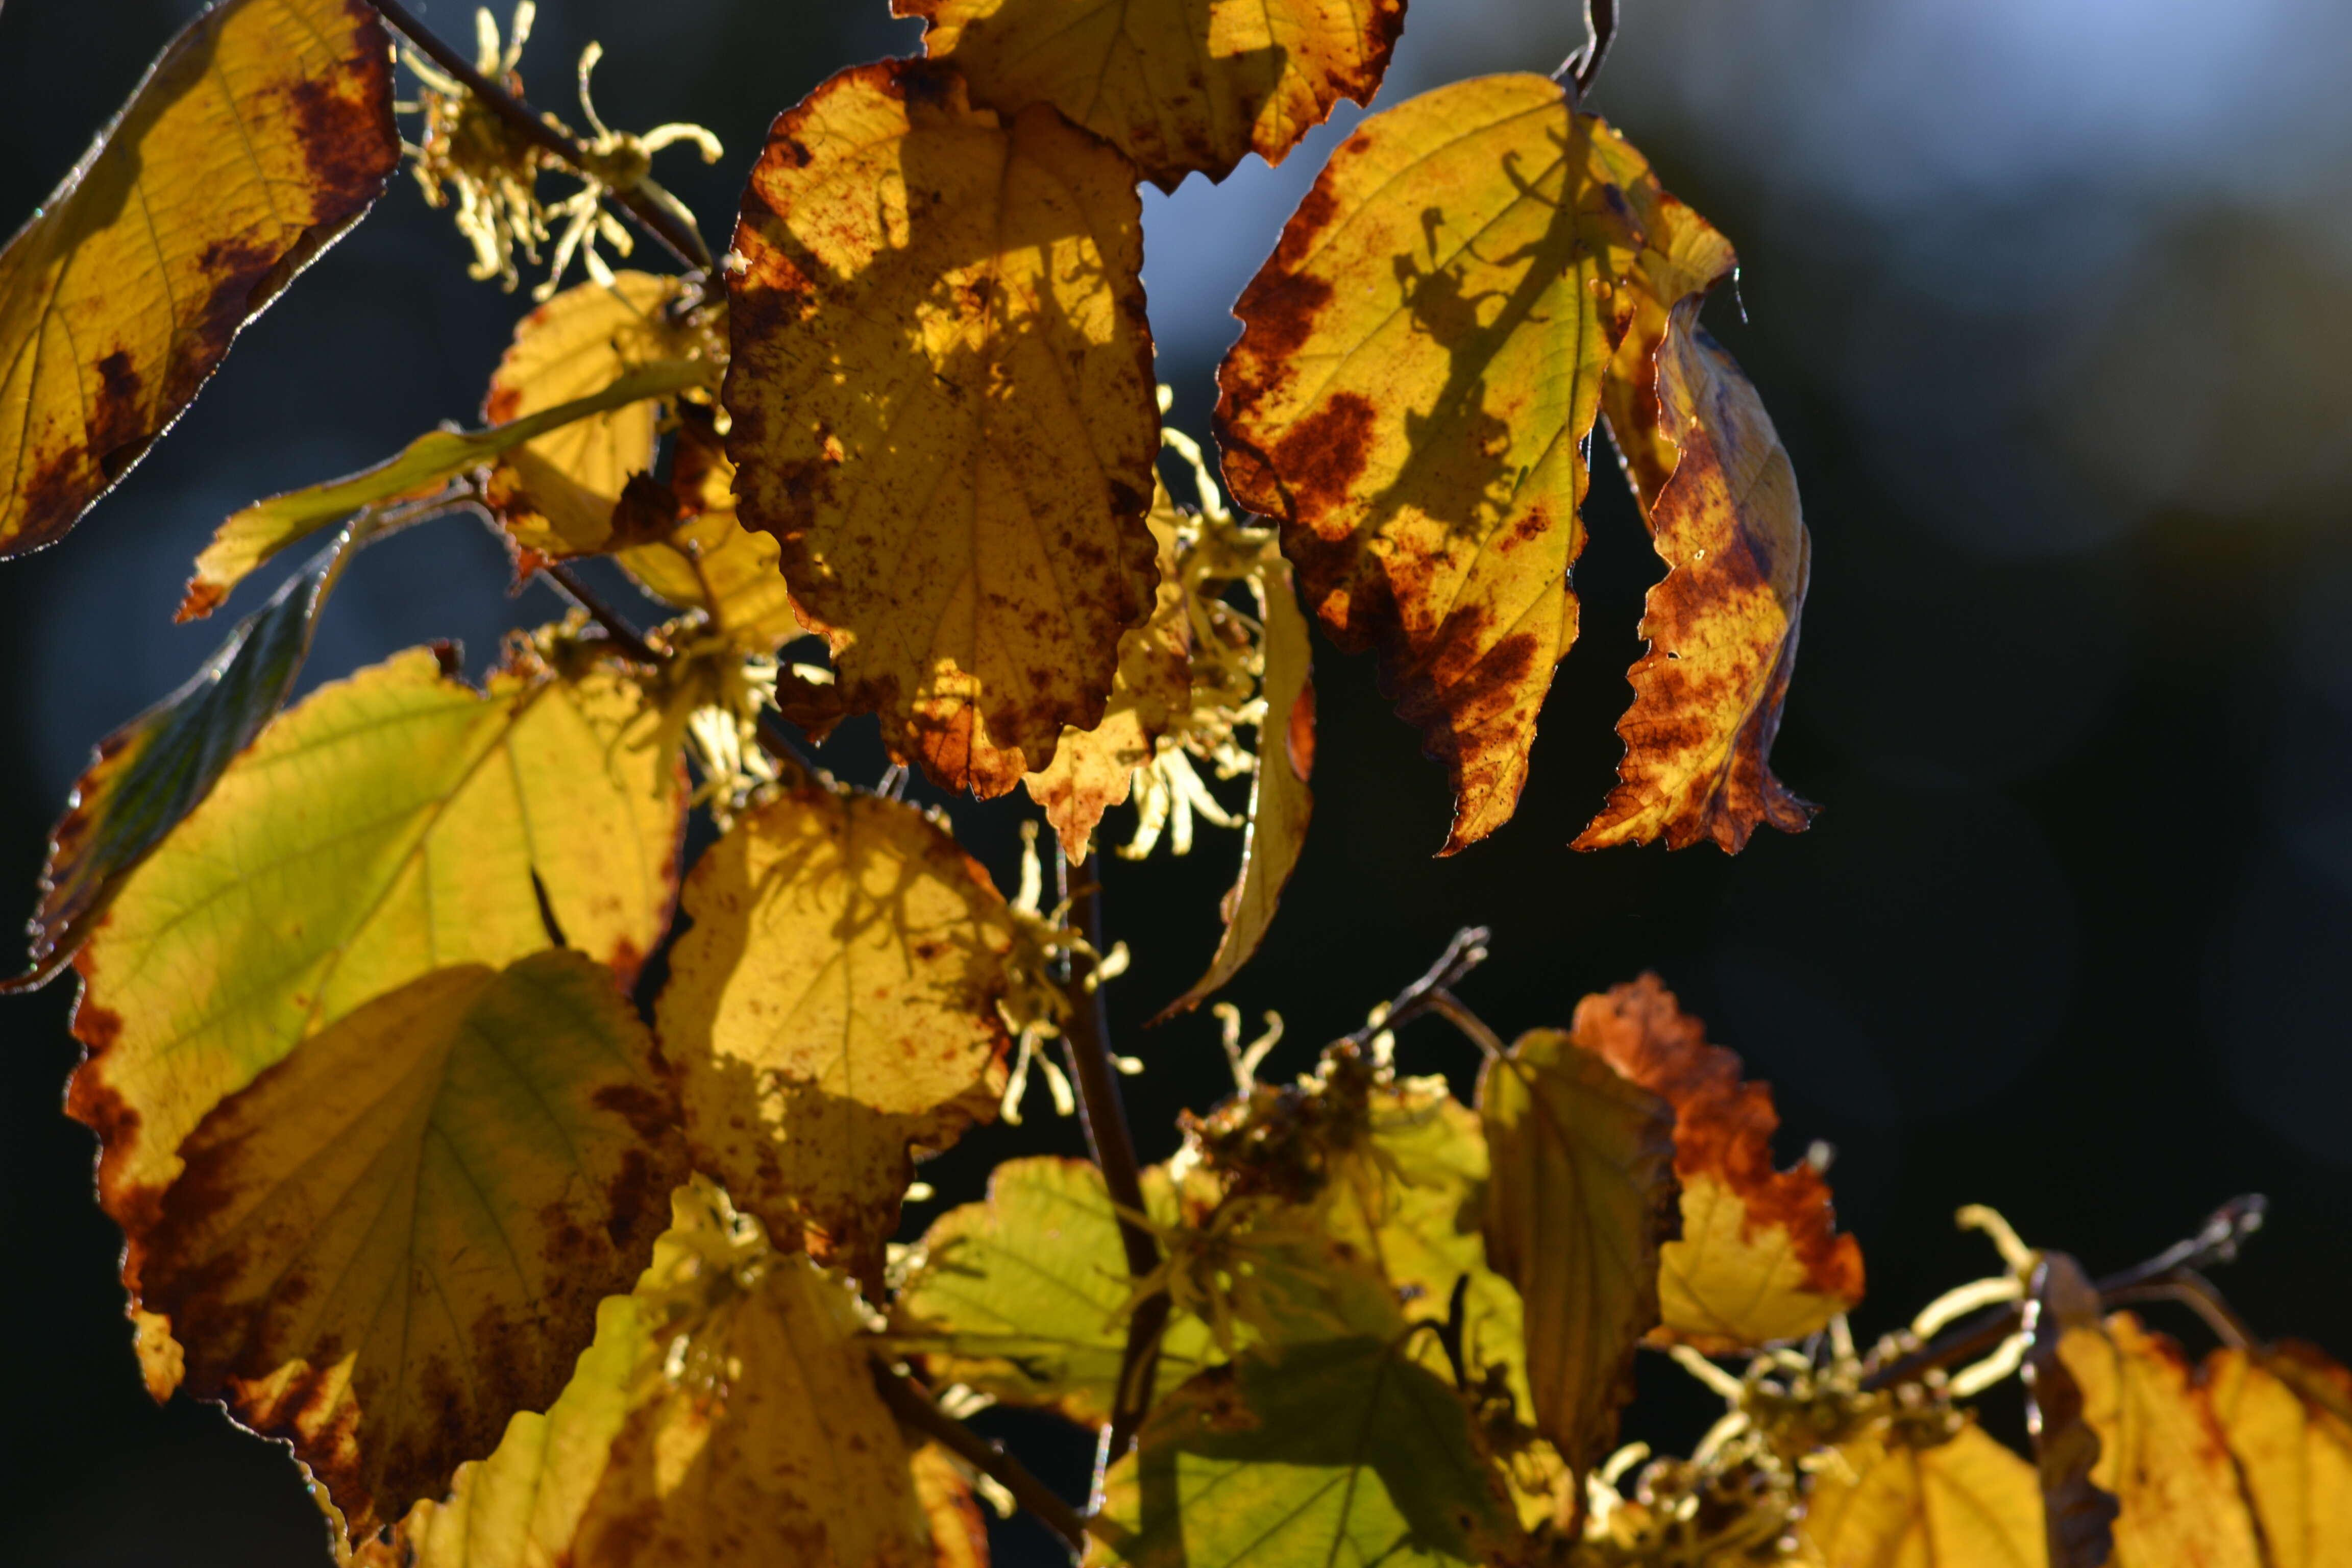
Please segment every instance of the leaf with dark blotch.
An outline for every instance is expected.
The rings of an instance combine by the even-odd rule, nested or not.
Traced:
[[[668,481],[660,485],[640,476],[626,487],[614,520],[615,560],[652,595],[677,606],[701,609],[715,630],[749,653],[765,654],[803,635],[779,568],[779,548],[772,535],[743,529],[738,521],[733,489],[734,471],[706,409],[688,405],[680,411]],[[799,714],[787,714],[805,728],[817,729]]]
[[[131,875],[75,958],[85,983],[73,1027],[89,1052],[71,1081],[68,1110],[100,1135],[100,1201],[118,1221],[132,1226],[179,1171],[178,1144],[219,1102],[347,1014],[433,970],[470,962],[499,967],[552,945],[568,944],[607,964],[624,987],[668,927],[687,795],[681,763],[651,744],[656,719],[634,680],[601,667],[565,679],[538,667],[503,669],[480,691],[446,674],[436,651],[419,648],[320,690],[271,723],[222,773],[210,794]]]
[[[529,957],[501,972],[474,965],[437,970],[355,1011],[215,1108],[180,1147],[181,1173],[128,1225],[124,1277],[142,1310],[163,1316],[184,1353],[184,1389],[223,1400],[254,1430],[288,1438],[359,1535],[443,1489],[459,1461],[490,1451],[515,1412],[543,1407],[560,1393],[593,1334],[598,1300],[629,1286],[650,1258],[672,1185],[686,1174],[675,1112],[648,1036],[600,964],[560,950]]]
[[[1119,1542],[1091,1542],[1086,1562],[1093,1568],[1118,1562],[1152,1568],[1300,1568],[1341,1563],[1426,1565],[1507,1562],[1522,1544],[1497,1473],[1483,1452],[1462,1400],[1451,1386],[1411,1360],[1405,1342],[1360,1336],[1288,1346],[1276,1356],[1255,1352],[1193,1379],[1161,1404],[1146,1421],[1134,1448],[1106,1477],[1102,1515]]]
[[[1011,114],[1034,102],[1045,102],[1118,145],[1163,190],[1171,191],[1193,170],[1220,181],[1251,151],[1276,164],[1344,98],[1368,104],[1377,91],[1404,20],[1405,0],[1274,0],[1267,4],[1202,0],[893,0],[894,14],[924,18],[926,53],[950,62],[971,82],[974,100]]]
[[[1654,974],[1581,1001],[1573,1022],[1572,1037],[1630,1079],[1665,1099],[1675,1110],[1675,1173],[1680,1186],[1681,1236],[1664,1246],[1660,1258],[1661,1335],[1718,1354],[1803,1338],[1863,1300],[1865,1276],[1859,1247],[1851,1236],[1837,1233],[1829,1186],[1810,1163],[1775,1170],[1771,1144],[1780,1121],[1766,1084],[1743,1081],[1738,1056],[1705,1042],[1703,1024],[1685,1014]]]
[[[1578,627],[1570,571],[1584,538],[1579,514],[1590,479],[1581,447],[1600,409],[1601,382],[1631,304],[1609,282],[1631,254],[1629,215],[1603,159],[1599,122],[1575,112],[1562,88],[1538,76],[1503,76],[1456,83],[1368,119],[1337,152],[1235,309],[1245,331],[1222,368],[1218,433],[1227,479],[1240,505],[1277,519],[1306,597],[1342,647],[1379,649],[1383,687],[1452,775],[1457,801],[1446,853],[1485,837],[1512,816],[1524,783],[1538,709]]]
[[[1491,1166],[1486,1190],[1485,1236],[1490,1266],[1517,1287],[1523,1302],[1527,1371],[1538,1428],[1579,1472],[1612,1442],[1619,1408],[1630,1395],[1632,1359],[1642,1338],[1659,1321],[1659,1250],[1675,1230],[1673,1109],[1559,1030],[1528,1033],[1482,1070],[1478,1094]]]
[[[505,452],[571,424],[707,383],[713,370],[704,362],[674,359],[640,366],[593,394],[479,431],[438,430],[418,437],[395,457],[359,473],[257,501],[227,518],[198,557],[177,618],[184,621],[211,613],[245,577],[276,554],[355,510],[432,496],[446,480],[481,467]]]
[[[1266,709],[1258,727],[1257,761],[1248,808],[1241,870],[1222,908],[1226,928],[1206,973],[1185,994],[1161,1011],[1155,1022],[1194,1007],[1230,981],[1255,952],[1275,917],[1281,894],[1304,848],[1313,805],[1309,783],[1315,757],[1315,707],[1309,633],[1286,567],[1276,568],[1265,588],[1253,585],[1265,631],[1262,691]]]
[[[362,0],[220,0],[188,26],[158,59],[114,122],[0,254],[0,557],[24,552],[59,539],[147,450],[203,387],[241,328],[368,209],[398,162],[401,143],[392,115],[391,47],[374,8]]]
[[[910,1145],[944,1149],[971,1122],[993,1117],[1004,1083],[1007,1033],[998,1010],[1014,932],[1003,899],[940,825],[911,805],[810,787],[782,795],[741,817],[694,868],[683,897],[691,927],[674,947],[657,1017],[665,1055],[680,1076],[687,1133],[698,1163],[782,1240],[801,1242],[874,1285],[912,1172]]]
[[[1065,728],[1091,729],[1104,717],[1125,631],[1146,621],[1154,598],[1154,544],[1145,520],[1155,485],[1158,420],[1133,168],[1118,152],[1039,103],[1006,118],[968,105],[963,81],[941,64],[892,60],[840,72],[777,121],[745,195],[730,277],[731,362],[724,393],[742,521],[780,540],[783,573],[803,623],[827,636],[849,710],[879,712],[887,743],[946,788],[998,795],[1049,763]]]
[[[123,880],[208,794],[225,770],[274,717],[289,694],[310,649],[317,612],[338,578],[352,542],[348,532],[283,584],[268,603],[246,618],[185,685],[101,742],[92,763],[78,782],[66,816],[53,833],[39,906],[33,920],[32,973],[21,983],[44,984],[72,956],[88,925],[102,913]]]
[[[2074,1258],[2063,1253],[2048,1252],[2036,1268],[2022,1325],[2032,1339],[2023,1376],[2028,1394],[2028,1424],[2033,1441],[2044,1511],[2047,1553],[2051,1568],[2104,1568],[2113,1555],[2118,1500],[2094,1478],[2102,1465],[2113,1469],[2099,1432],[2087,1418],[2085,1392],[2076,1378],[2074,1361],[2062,1352],[2066,1340],[2075,1336],[2101,1343],[2098,1294]]]

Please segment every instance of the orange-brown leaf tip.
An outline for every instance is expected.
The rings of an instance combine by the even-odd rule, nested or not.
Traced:
[[[1090,730],[1103,721],[1125,632],[1147,620],[1154,598],[1154,545],[1145,520],[1153,490],[1159,419],[1140,278],[1140,208],[1125,156],[1040,103],[1007,119],[968,104],[962,79],[940,63],[890,61],[840,72],[778,120],[747,190],[733,247],[745,265],[730,278],[732,355],[724,394],[743,524],[773,533],[801,621],[828,637],[846,710],[881,713],[886,742],[944,786],[999,795],[1050,763],[1064,729]]]
[[[1654,974],[1581,1001],[1571,1029],[1575,1042],[1675,1107],[1675,1170],[1681,1185],[1682,1238],[1664,1247],[1660,1264],[1663,1333],[1708,1351],[1727,1351],[1802,1337],[1859,1302],[1864,1295],[1864,1260],[1853,1237],[1837,1233],[1829,1186],[1810,1162],[1775,1170],[1770,1140],[1780,1121],[1766,1084],[1742,1081],[1739,1059],[1731,1051],[1706,1044],[1701,1021],[1685,1015]]]

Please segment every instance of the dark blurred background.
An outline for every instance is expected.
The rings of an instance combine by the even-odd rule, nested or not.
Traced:
[[[1777,1089],[1788,1159],[1827,1139],[1843,1215],[1866,1247],[1874,1333],[1993,1261],[1949,1216],[1977,1200],[2104,1272],[2159,1249],[2233,1193],[2269,1193],[2273,1223],[2221,1282],[2256,1326],[2352,1348],[2352,9],[2329,0],[1626,0],[1623,34],[1593,99],[1740,247],[1745,270],[1708,319],[1760,384],[1796,460],[1817,553],[1801,659],[1776,764],[1823,813],[1801,837],[1761,834],[1748,852],[1566,849],[1608,788],[1643,592],[1659,571],[1612,464],[1595,476],[1582,640],[1559,675],[1519,816],[1493,840],[1446,862],[1444,779],[1377,696],[1367,663],[1321,649],[1318,819],[1265,951],[1229,994],[1251,1016],[1278,1006],[1291,1032],[1268,1070],[1297,1070],[1473,921],[1495,927],[1494,957],[1464,994],[1502,1030],[1565,1020],[1579,995],[1653,967]],[[182,424],[63,546],[0,569],[0,919],[28,912],[47,830],[96,740],[183,680],[227,628],[170,624],[191,557],[223,516],[255,497],[361,467],[445,418],[469,421],[522,299],[465,279],[463,245],[403,175],[373,216],[256,325]],[[89,1198],[92,1139],[57,1109],[74,1059],[66,985],[0,1003],[1,1563],[322,1564],[320,1532],[289,1462],[205,1406],[152,1407],[137,1383],[113,1270],[120,1238]],[[658,168],[720,241],[768,121],[835,67],[915,47],[878,0],[550,0],[524,67],[536,101],[571,115],[570,63],[590,37],[606,44],[598,105],[614,125],[699,120],[728,143],[715,170],[671,152]],[[0,229],[38,204],[185,17],[194,0],[8,0],[0,11]],[[1150,1064],[1129,1089],[1148,1156],[1169,1152],[1175,1109],[1208,1107],[1227,1082],[1208,1018],[1140,1028],[1206,962],[1236,839],[1211,829],[1188,862],[1108,863],[1109,919],[1137,959],[1112,995],[1119,1044]],[[1354,110],[1286,163],[1147,200],[1148,284],[1176,424],[1204,435],[1226,312]],[[505,628],[558,612],[544,587],[509,598],[503,553],[476,524],[450,518],[369,551],[333,600],[310,665],[310,685],[427,637],[461,637],[478,670]],[[1579,37],[1568,0],[1415,0],[1384,102],[1475,71],[1552,68]],[[950,1203],[1005,1153],[1079,1144],[1043,1114],[973,1136],[929,1173]],[[1087,1446],[1040,1421],[990,1415],[1076,1493]],[[1706,1412],[1655,1365],[1640,1434],[1686,1442]],[[1003,878],[1022,805],[955,811]],[[1425,1025],[1401,1049],[1408,1069],[1468,1074],[1471,1047]],[[869,725],[827,752],[853,779],[879,768]],[[1044,1535],[1016,1522],[1000,1539],[1005,1562],[1053,1561]],[[419,6],[445,37],[471,40],[471,5]]]

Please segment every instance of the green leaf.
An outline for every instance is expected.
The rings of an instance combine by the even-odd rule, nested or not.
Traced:
[[[124,1276],[142,1310],[163,1315],[184,1353],[184,1387],[199,1397],[222,1398],[257,1432],[288,1438],[358,1534],[444,1488],[458,1462],[492,1447],[517,1410],[543,1407],[561,1392],[593,1334],[599,1299],[629,1287],[650,1258],[672,1185],[686,1175],[675,1110],[648,1034],[600,964],[574,952],[538,952],[499,972],[478,964],[439,969],[353,1012],[216,1106],[179,1147],[180,1172],[153,1203],[128,1218]]]
[[[1005,1161],[992,1174],[986,1202],[953,1208],[932,1224],[914,1254],[893,1312],[894,1338],[906,1350],[921,1352],[935,1382],[961,1382],[1012,1405],[1053,1406],[1076,1422],[1098,1426],[1109,1418],[1127,1335],[1123,1309],[1134,1296],[1112,1206],[1098,1168],[1085,1160],[1035,1157]],[[1174,1317],[1160,1348],[1160,1387],[1171,1388],[1217,1359],[1207,1326],[1195,1317]],[[1156,1222],[1172,1221],[1177,1205],[1162,1172],[1145,1172],[1145,1195]]]
[[[380,18],[365,0],[220,0],[194,19],[166,49],[100,139],[0,253],[0,558],[56,541],[142,456],[203,387],[238,333],[294,277],[365,213],[399,162],[401,141],[393,119],[391,53]],[[93,26],[126,19],[108,6],[83,14]],[[68,57],[47,67],[63,73],[83,63]]]
[[[277,713],[289,693],[309,652],[319,610],[339,576],[354,542],[348,531],[236,626],[207,662],[183,687],[101,742],[92,763],[78,782],[66,816],[53,835],[38,907],[33,921],[32,973],[1,989],[44,984],[72,957],[89,923],[101,914],[124,879],[207,795],[232,761]]]
[[[362,472],[262,500],[230,516],[200,555],[177,617],[184,621],[211,613],[247,574],[285,549],[355,510],[395,500],[416,499],[452,477],[473,469],[536,437],[584,418],[710,382],[715,368],[701,360],[665,360],[633,369],[598,392],[518,419],[476,431],[435,431],[415,438],[397,456]]]
[[[1095,1542],[1088,1563],[1129,1563],[1145,1568],[1324,1568],[1335,1563],[1433,1564],[1495,1562],[1515,1545],[1516,1523],[1458,1394],[1412,1360],[1404,1342],[1357,1336],[1286,1348],[1277,1360],[1260,1351],[1196,1377],[1166,1400],[1145,1423],[1137,1449],[1113,1467],[1105,1482],[1104,1518],[1127,1535],[1116,1547]]]

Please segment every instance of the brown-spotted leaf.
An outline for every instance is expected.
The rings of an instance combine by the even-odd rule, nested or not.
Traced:
[[[781,796],[742,817],[694,867],[682,900],[693,927],[675,946],[657,1019],[666,1055],[681,1078],[687,1132],[699,1165],[722,1181],[738,1204],[785,1238],[804,1235],[812,1248],[873,1282],[912,1172],[909,1145],[945,1148],[969,1123],[992,1116],[1004,1085],[1005,1027],[997,1010],[1013,934],[1004,900],[938,823],[909,805],[809,788]]]
[[[2226,1348],[2210,1352],[2200,1373],[2206,1394],[2261,1530],[2266,1568],[2342,1568],[2352,1563],[2352,1373],[2310,1346],[2290,1343],[2266,1352]]]
[[[217,0],[172,42],[106,132],[0,254],[0,557],[53,542],[142,456],[202,388],[239,330],[370,206],[400,158],[400,140],[391,113],[391,46],[374,8],[363,0]]]
[[[2252,1512],[2241,1489],[2232,1455],[2204,1389],[2193,1384],[2189,1367],[2172,1341],[2144,1331],[2130,1313],[2117,1313],[2102,1326],[2070,1328],[2057,1340],[2056,1357],[2080,1393],[2083,1423],[2098,1437],[2099,1454],[2088,1479],[2116,1500],[2110,1568],[2262,1568],[2268,1562]]]
[[[1864,1263],[1853,1237],[1837,1232],[1829,1186],[1809,1163],[1774,1170],[1770,1138],[1780,1123],[1767,1084],[1742,1081],[1739,1059],[1731,1051],[1706,1044],[1702,1022],[1683,1014],[1656,976],[1645,976],[1580,1002],[1571,1030],[1576,1042],[1674,1107],[1675,1172],[1681,1187],[1681,1237],[1665,1245],[1659,1260],[1662,1333],[1716,1354],[1803,1337],[1862,1300]]]
[[[1609,177],[1598,121],[1575,112],[1562,88],[1538,76],[1503,76],[1456,83],[1368,119],[1337,152],[1235,309],[1245,331],[1222,368],[1218,433],[1227,480],[1241,505],[1277,519],[1307,599],[1342,647],[1379,649],[1382,684],[1453,777],[1457,806],[1446,853],[1486,837],[1515,811],[1543,697],[1578,628],[1570,571],[1584,538],[1579,513],[1590,479],[1581,447],[1599,411],[1602,375],[1624,327],[1615,278],[1631,256],[1630,214]]]
[[[1883,1420],[1834,1447],[1835,1461],[1814,1469],[1811,1493],[1800,1523],[1793,1563],[1810,1568],[2047,1568],[2041,1497],[2033,1467],[1969,1421],[1947,1439],[1928,1442],[1895,1421]]]
[[[946,787],[998,795],[1050,763],[1063,729],[1097,725],[1112,690],[1122,634],[1149,616],[1156,576],[1150,528],[1159,423],[1141,283],[1139,203],[1125,157],[1040,103],[1007,119],[968,105],[961,79],[946,66],[891,60],[839,73],[777,121],[745,195],[730,281],[732,358],[725,392],[743,522],[780,539],[784,574],[804,623],[828,637],[847,705],[881,713],[886,742]]]
[[[962,1463],[935,1441],[917,1447],[912,1457],[912,1473],[918,1500],[929,1527],[936,1568],[988,1568],[991,1562],[985,1520],[975,1497],[973,1482]]]
[[[653,363],[695,359],[705,347],[699,329],[684,315],[687,283],[678,278],[622,270],[609,287],[591,281],[565,290],[531,311],[516,327],[513,341],[493,375],[482,407],[485,423],[500,426],[584,397]],[[596,552],[611,543],[614,509],[630,479],[653,466],[661,399],[646,399],[586,416],[499,456],[485,488],[489,506],[526,562]]]
[[[926,52],[951,62],[971,83],[974,100],[1011,115],[1033,102],[1047,103],[1118,146],[1162,189],[1171,191],[1193,170],[1220,181],[1251,151],[1276,164],[1344,98],[1368,104],[1376,94],[1404,18],[1406,0],[893,0],[894,15],[924,18]]]
[[[1632,1358],[1643,1335],[1657,1322],[1660,1289],[1659,1250],[1674,1226],[1674,1111],[1664,1101],[1625,1078],[1565,1032],[1538,1029],[1521,1037],[1507,1055],[1488,1060],[1479,1079],[1478,1103],[1490,1158],[1484,1229],[1490,1266],[1517,1287],[1524,1306],[1527,1373],[1538,1428],[1578,1471],[1610,1446],[1619,1408],[1630,1395]]]
[[[320,690],[277,720],[227,767],[205,800],[131,874],[75,960],[85,983],[73,1027],[90,1053],[72,1079],[68,1110],[100,1134],[100,1200],[117,1220],[132,1226],[179,1169],[179,1143],[226,1097],[359,1006],[436,969],[467,963],[499,967],[562,941],[608,965],[625,986],[669,926],[687,793],[681,763],[649,743],[655,716],[635,681],[604,668],[563,677],[530,665],[506,669],[480,691],[446,674],[434,650],[415,649]]]
[[[1276,563],[1263,584],[1254,578],[1252,586],[1264,628],[1262,696],[1265,707],[1258,727],[1257,764],[1253,779],[1239,877],[1222,903],[1226,928],[1206,973],[1157,1016],[1162,1019],[1192,1008],[1227,984],[1254,955],[1274,919],[1283,889],[1302,852],[1314,803],[1309,784],[1315,756],[1315,707],[1308,625],[1298,605],[1287,567]]]
[[[1634,302],[1633,321],[1612,360],[1602,394],[1610,429],[1668,573],[1649,593],[1641,630],[1650,648],[1629,672],[1636,700],[1617,728],[1628,749],[1608,803],[1575,844],[1580,849],[1663,837],[1676,849],[1710,837],[1729,853],[1742,848],[1759,822],[1792,833],[1807,827],[1814,808],[1782,785],[1768,763],[1794,663],[1810,564],[1810,537],[1801,519],[1793,470],[1758,393],[1730,356],[1697,323],[1708,290],[1737,265],[1729,246],[1706,221],[1660,189],[1638,153],[1612,135],[1620,176],[1641,228],[1642,247],[1624,291]]]
[[[1190,650],[1192,634],[1187,595],[1176,556],[1178,514],[1163,486],[1157,488],[1149,523],[1156,545],[1159,584],[1151,615],[1145,624],[1123,635],[1112,692],[1101,721],[1091,730],[1066,730],[1050,764],[1027,775],[1026,787],[1053,826],[1068,858],[1082,862],[1089,852],[1095,829],[1108,808],[1128,800],[1135,770],[1151,763],[1159,741],[1187,710],[1191,700]]]
[[[744,530],[737,519],[733,488],[734,468],[703,409],[683,409],[667,485],[641,478],[629,484],[615,521],[616,560],[648,593],[675,605],[702,609],[717,630],[745,650],[764,655],[803,634],[778,565],[779,548],[772,535]]]
[[[560,949],[523,959],[501,972],[475,964],[437,970],[356,1010],[219,1104],[179,1147],[180,1174],[129,1226],[124,1275],[142,1310],[164,1315],[184,1353],[184,1387],[200,1397],[222,1398],[257,1432],[288,1438],[358,1535],[444,1489],[459,1461],[489,1452],[517,1410],[543,1408],[562,1390],[594,1332],[598,1300],[629,1286],[650,1258],[684,1159],[649,1037],[600,964]]]

